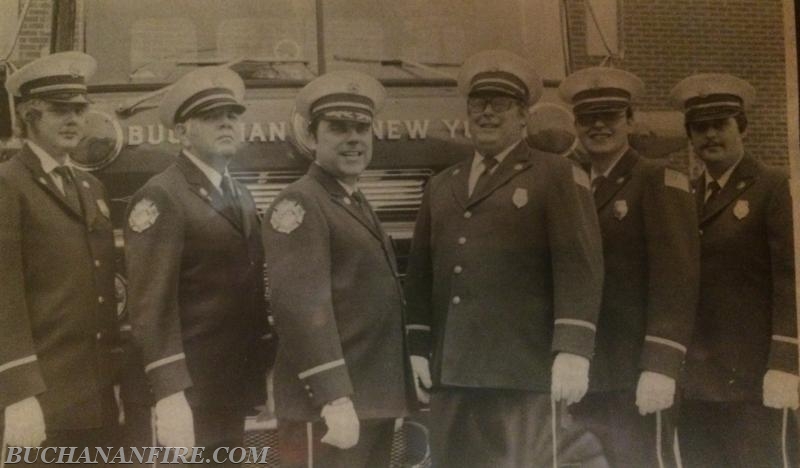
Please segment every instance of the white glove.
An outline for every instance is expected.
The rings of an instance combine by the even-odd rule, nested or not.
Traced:
[[[552,396],[555,401],[559,401],[564,400],[567,405],[575,403],[581,400],[588,390],[589,375],[589,360],[582,356],[565,352],[561,352],[555,357],[552,369],[552,379],[551,390]]]
[[[763,406],[779,409],[789,408],[795,410],[800,406],[798,394],[798,382],[800,378],[796,375],[782,371],[776,370],[768,370],[765,375],[763,381]]]
[[[660,373],[648,371],[643,371],[640,375],[638,382],[636,393],[636,404],[641,415],[645,415],[670,408],[673,405],[676,388],[676,381],[672,378]]]
[[[413,379],[417,397],[419,402],[426,404],[430,403],[430,396],[429,391],[432,385],[432,382],[430,374],[429,362],[427,358],[420,356],[415,356],[411,355],[410,360],[412,369]]]
[[[36,397],[29,397],[25,399],[12,404],[5,408],[5,423],[3,440],[7,446],[24,447],[38,447],[46,438],[45,425],[43,413],[40,405]]]
[[[360,424],[352,402],[349,398],[341,398],[325,405],[321,411],[321,415],[329,429],[320,441],[341,449],[350,449],[358,443],[359,437]]]
[[[157,438],[160,444],[165,447],[184,447],[188,449],[192,448],[195,444],[193,417],[191,409],[183,391],[181,391],[163,398],[157,402],[155,407],[156,417],[156,424]]]

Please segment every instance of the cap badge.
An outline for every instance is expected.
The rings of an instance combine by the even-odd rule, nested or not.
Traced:
[[[628,206],[626,200],[615,200],[613,207],[613,214],[616,219],[621,221],[628,213]]]
[[[277,204],[273,210],[270,220],[271,225],[277,232],[289,234],[302,224],[305,213],[305,211],[300,202],[288,199],[284,199]]]
[[[359,93],[360,89],[359,85],[358,84],[354,82],[350,82],[347,86],[347,90],[352,93]]]
[[[76,64],[72,64],[69,68],[69,72],[71,76],[71,77],[76,78],[80,76],[81,76],[81,70]]]

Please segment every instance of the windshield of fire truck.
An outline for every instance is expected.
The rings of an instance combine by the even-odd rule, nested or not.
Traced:
[[[387,82],[442,81],[452,85],[458,67],[465,58],[478,51],[491,48],[504,48],[518,53],[532,61],[544,78],[559,79],[563,77],[565,66],[560,0],[306,0],[148,0],[126,1],[84,0],[84,14],[77,22],[76,37],[86,52],[97,58],[99,66],[92,84],[129,84],[170,83],[195,67],[226,63],[254,85],[260,82],[305,82],[326,71],[341,69],[359,69]]]

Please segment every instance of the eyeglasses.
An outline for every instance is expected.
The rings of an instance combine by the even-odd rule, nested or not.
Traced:
[[[723,119],[717,119],[701,121],[692,122],[688,124],[689,130],[696,133],[706,133],[711,127],[717,131],[721,131],[725,129],[729,124],[728,118]]]
[[[576,123],[580,126],[585,127],[589,127],[593,125],[598,121],[601,121],[605,126],[609,126],[613,125],[622,119],[625,115],[625,111],[610,111],[606,112],[580,114],[576,115]]]
[[[489,105],[493,112],[500,113],[504,112],[510,109],[510,108],[519,101],[514,98],[506,96],[496,96],[492,97],[469,97],[467,101],[467,105],[469,113],[480,113],[484,111],[487,105]]]

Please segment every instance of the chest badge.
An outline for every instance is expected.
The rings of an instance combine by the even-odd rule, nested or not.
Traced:
[[[613,213],[614,217],[618,220],[622,220],[627,215],[628,211],[628,206],[626,200],[615,200],[613,206]]]
[[[528,202],[528,193],[527,189],[521,188],[516,188],[513,193],[512,198],[512,202],[517,208],[521,208],[525,206]]]
[[[740,220],[746,217],[749,213],[749,202],[746,200],[737,200],[737,201],[733,209],[733,213],[736,218]]]

